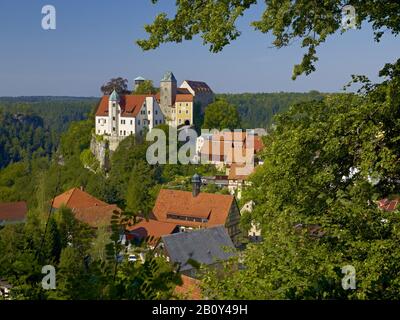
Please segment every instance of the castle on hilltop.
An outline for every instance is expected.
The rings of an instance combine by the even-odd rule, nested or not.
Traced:
[[[207,105],[214,101],[214,93],[205,82],[185,80],[180,87],[177,87],[177,80],[172,72],[167,72],[162,79],[160,83],[160,91],[156,94],[138,95],[134,94],[128,95],[120,95],[114,90],[111,95],[102,97],[96,113],[95,121],[96,121],[95,133],[117,143],[130,135],[142,135],[146,130],[150,130],[161,124],[166,124],[177,127],[183,125],[193,125],[196,112],[203,113]],[[141,77],[135,78],[135,89],[146,80]]]

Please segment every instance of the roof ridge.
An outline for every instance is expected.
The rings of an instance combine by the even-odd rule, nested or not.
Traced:
[[[71,190],[71,193],[68,198],[67,202],[65,204],[66,208],[67,207],[69,202],[71,199],[73,194],[76,190],[77,189],[79,188],[75,187],[65,192],[64,194],[70,192]]]

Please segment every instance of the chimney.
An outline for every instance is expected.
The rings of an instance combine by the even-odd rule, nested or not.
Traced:
[[[195,174],[192,178],[192,184],[193,188],[192,189],[192,193],[193,197],[197,197],[200,192],[201,184],[201,177],[197,174]]]

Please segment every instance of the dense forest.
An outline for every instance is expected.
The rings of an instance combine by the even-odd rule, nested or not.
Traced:
[[[273,93],[252,93],[230,94],[220,94],[216,97],[226,99],[231,104],[237,107],[239,114],[241,118],[242,128],[248,129],[249,128],[269,128],[273,123],[273,119],[274,115],[287,111],[292,104],[315,100],[320,101],[326,95],[315,91],[311,91],[307,93],[289,93],[285,92]]]
[[[86,98],[22,97],[20,98],[0,98],[0,168],[3,168],[9,164],[24,160],[28,160],[34,157],[50,157],[57,148],[61,134],[67,129],[72,121],[82,120],[87,118],[89,113],[92,112],[97,104],[98,99]]]
[[[66,130],[71,122],[86,119],[89,113],[90,113],[96,108],[99,98],[69,97],[15,97],[17,98],[0,97],[0,111],[2,110],[11,113],[36,114],[44,120],[44,126],[59,133],[60,133]]]

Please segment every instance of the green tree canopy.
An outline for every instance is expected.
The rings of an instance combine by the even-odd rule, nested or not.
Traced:
[[[250,246],[243,255],[244,268],[220,281],[209,281],[210,297],[247,299],[400,299],[399,212],[386,212],[379,209],[375,201],[400,193],[400,121],[400,60],[394,65],[387,65],[381,73],[387,80],[378,85],[368,85],[365,93],[358,95],[352,94],[330,95],[320,102],[305,102],[291,108],[288,113],[278,116],[276,129],[267,139],[263,158],[266,162],[256,172],[252,179],[253,187],[244,194],[244,199],[253,200],[257,203],[251,218],[261,223],[264,240],[262,244]],[[355,266],[356,273],[356,289],[345,291],[340,284],[344,276],[340,269],[347,265]]]
[[[225,100],[217,100],[217,101],[207,106],[205,113],[203,128],[206,129],[216,129],[220,130],[227,129],[233,130],[236,129],[241,128],[240,117],[236,107],[230,104]]]
[[[101,86],[101,92],[105,95],[109,95],[115,90],[118,94],[123,94],[127,93],[128,89],[128,80],[121,77],[117,77],[119,78],[113,78],[106,83]]]
[[[156,88],[153,86],[153,82],[150,80],[146,80],[144,81],[138,85],[138,86],[133,92],[133,94],[155,94],[158,92],[158,88]]]
[[[259,20],[251,23],[255,29],[265,34],[272,33],[274,37],[273,45],[279,48],[286,47],[296,40],[300,40],[302,47],[307,48],[307,52],[304,56],[302,62],[294,67],[293,78],[304,73],[308,74],[315,70],[315,63],[318,59],[316,55],[316,48],[331,35],[338,31],[342,31],[342,8],[346,5],[354,6],[357,16],[357,26],[361,29],[362,22],[367,21],[371,23],[375,33],[375,40],[379,41],[385,31],[398,35],[400,31],[400,3],[396,0],[379,1],[371,0],[333,0],[329,1],[289,0],[265,0],[265,9]],[[170,19],[166,13],[159,14],[152,24],[144,26],[149,35],[148,39],[136,41],[143,50],[154,49],[167,42],[180,42],[191,39],[198,35],[202,36],[204,44],[209,44],[211,52],[219,52],[232,41],[239,37],[240,33],[236,25],[238,18],[244,15],[252,6],[256,5],[257,0],[229,0],[225,1],[203,0],[178,0],[176,6],[176,14]],[[152,0],[153,4],[159,0]]]

